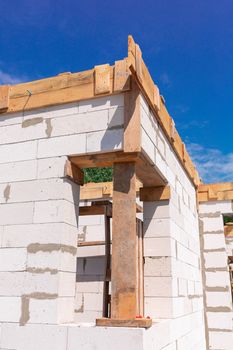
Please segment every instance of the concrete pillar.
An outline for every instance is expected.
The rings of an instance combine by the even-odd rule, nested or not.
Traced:
[[[0,231],[1,237],[0,260],[0,322],[15,322],[23,326],[27,324],[56,324],[73,321],[75,289],[76,267],[77,227],[79,196],[79,186],[63,178],[65,159],[59,164],[61,176],[12,183],[5,185],[5,203],[0,204]],[[49,173],[56,162],[51,158],[43,172],[43,177],[46,177],[46,168]]]
[[[230,281],[228,268],[224,229],[223,217],[220,204],[218,208],[218,203],[207,203],[200,203],[200,235],[202,259],[204,296],[206,333],[207,343],[208,348],[213,349],[221,349],[228,350],[232,349],[233,340],[232,325],[232,300],[230,286]]]

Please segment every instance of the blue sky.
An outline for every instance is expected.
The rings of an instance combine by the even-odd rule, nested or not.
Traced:
[[[132,34],[141,47],[144,59],[154,80],[159,86],[161,93],[165,98],[168,109],[197,166],[205,182],[233,181],[233,68],[233,0],[217,0],[146,0],[142,1],[120,0],[116,1],[90,0],[81,1],[77,0],[0,0],[0,84],[9,84],[51,76],[66,71],[76,72],[90,68],[97,64],[110,63],[127,56],[127,35]]]

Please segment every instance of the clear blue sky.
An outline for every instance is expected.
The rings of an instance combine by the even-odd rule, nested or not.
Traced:
[[[0,0],[0,84],[32,80],[50,76],[66,71],[76,72],[90,68],[98,64],[110,63],[127,56],[127,35],[132,34],[141,47],[144,59],[154,80],[159,86],[161,92],[165,98],[169,112],[175,120],[179,132],[186,143],[205,181],[233,181],[233,130],[232,126],[233,114],[233,0],[227,0],[147,0],[141,1],[133,0],[118,1],[88,0],[83,1],[75,0]]]

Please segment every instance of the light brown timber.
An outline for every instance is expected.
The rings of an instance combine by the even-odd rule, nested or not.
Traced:
[[[146,202],[147,201],[158,201],[169,200],[171,195],[170,190],[170,186],[159,186],[157,187],[146,187],[140,188],[140,201]]]
[[[134,319],[138,313],[138,306],[137,263],[138,265],[136,252],[137,247],[136,224],[136,181],[135,162],[130,163],[120,163],[114,164],[113,177],[113,208],[112,231],[112,277],[111,310],[111,318],[114,319],[124,319],[123,320]]]

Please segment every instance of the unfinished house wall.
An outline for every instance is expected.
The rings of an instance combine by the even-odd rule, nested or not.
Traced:
[[[228,259],[225,240],[224,229],[223,214],[232,214],[233,210],[232,203],[231,201],[220,201],[216,202],[204,202],[200,204],[200,231],[202,246],[203,273],[204,297],[206,314],[205,315],[207,332],[207,344],[209,349],[221,349],[228,350],[232,349],[233,340],[232,325],[232,300],[228,264]]]
[[[76,292],[75,315],[75,322],[95,322],[96,319],[102,317],[103,305],[103,283],[105,272],[105,249],[104,245],[96,245],[92,246],[79,246],[77,250],[77,265]],[[104,215],[89,215],[85,216],[80,216],[79,221],[78,238],[78,242],[86,243],[96,241],[105,241],[105,234]]]
[[[115,95],[110,97],[90,100],[76,103],[7,115],[1,114],[0,119],[0,300],[0,317],[2,336],[10,333],[22,326],[29,325],[44,325],[51,324],[69,323],[74,321],[77,236],[79,199],[79,186],[64,177],[64,170],[68,155],[99,152],[121,148],[123,133],[123,96]]]
[[[144,244],[145,266],[145,314],[150,316],[157,320],[169,320],[170,327],[160,346],[168,345],[177,350],[194,349],[205,349],[205,340],[203,314],[203,302],[200,257],[199,232],[195,188],[177,158],[173,150],[143,97],[141,97],[141,113],[142,147],[152,165],[156,167],[163,177],[167,180],[171,190],[171,197],[169,201],[144,202]]]

